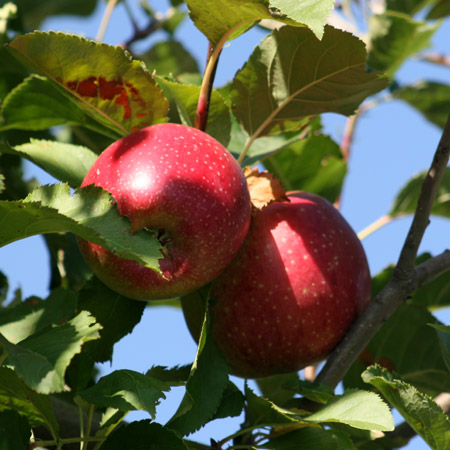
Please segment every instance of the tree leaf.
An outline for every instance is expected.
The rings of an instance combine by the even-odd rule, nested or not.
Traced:
[[[346,424],[359,429],[367,430],[390,431],[394,430],[394,423],[392,415],[387,404],[375,393],[361,390],[348,390],[342,395],[335,396],[328,401],[326,405],[316,412],[304,419],[305,421],[313,423],[336,422]]]
[[[394,91],[394,97],[403,100],[415,108],[428,120],[441,128],[444,128],[448,115],[448,106],[450,102],[450,85],[430,81],[422,82],[413,86],[406,86]]]
[[[117,370],[103,377],[93,386],[79,393],[80,396],[86,401],[100,407],[112,407],[124,412],[132,410],[146,410],[154,419],[156,412],[156,406],[159,402],[161,398],[166,398],[164,392],[169,391],[171,387],[170,384],[132,370]]]
[[[77,392],[86,388],[91,379],[95,362],[104,362],[112,360],[114,344],[131,332],[141,319],[146,303],[129,299],[111,290],[93,276],[81,289],[78,296],[78,309],[90,312],[102,327],[100,339],[88,342],[83,347],[82,352],[74,357],[66,374],[66,379],[72,390]]]
[[[384,14],[376,15],[371,16],[369,23],[370,43],[370,50],[368,56],[367,62],[370,67],[376,70],[383,71],[391,78],[404,62],[408,58],[431,45],[431,38],[439,26],[439,23],[431,25],[425,22],[418,22],[414,21],[408,16],[398,13],[388,11]]]
[[[102,328],[101,333],[101,339],[87,344],[84,349],[95,362],[104,362],[112,359],[113,345],[131,332],[140,321],[146,305],[145,302],[138,302],[120,295],[108,288],[94,276],[83,288],[79,294],[78,306],[80,310],[89,311],[96,319],[97,323],[101,324]]]
[[[89,186],[76,190],[74,196],[70,194],[69,186],[65,184],[59,184],[50,186],[41,186],[37,188],[23,200],[11,202],[5,201],[0,201],[0,246],[37,234],[61,232],[71,232],[85,239],[99,244],[118,256],[134,260],[145,266],[159,271],[158,259],[162,256],[159,252],[160,245],[157,240],[144,230],[131,234],[128,219],[120,217],[109,193],[98,187]]]
[[[399,376],[377,365],[368,368],[362,375],[364,381],[371,384],[377,388],[389,402],[394,406],[410,425],[428,444],[433,450],[444,450],[450,446],[450,421],[444,412],[431,397],[418,391],[412,386],[401,380]]]
[[[425,6],[431,2],[436,0],[386,0],[386,9],[392,11],[396,11],[405,13],[411,16],[415,15],[418,12]]]
[[[102,446],[102,450],[140,450],[144,449],[149,450],[187,450],[187,448],[181,439],[171,430],[157,423],[152,423],[148,420],[142,420],[123,425],[110,434]]]
[[[435,4],[429,11],[426,17],[427,20],[434,20],[444,18],[450,15],[450,5],[447,0],[437,0]]]
[[[281,13],[292,19],[296,22],[306,24],[320,40],[322,38],[324,30],[324,26],[334,6],[335,2],[334,0],[316,0],[300,3],[295,0],[270,0],[271,6],[278,8]]]
[[[23,20],[25,29],[34,29],[38,28],[40,24],[46,17],[54,15],[69,15],[88,16],[95,10],[98,0],[65,0],[62,2],[54,2],[54,0],[41,0],[38,5],[34,0],[16,0],[13,2],[19,6],[21,13],[21,19]]]
[[[30,445],[31,429],[27,419],[14,410],[8,410],[6,411],[0,411],[0,448],[7,450],[28,450]]]
[[[299,374],[296,372],[293,373],[277,375],[256,380],[259,389],[263,397],[264,397],[276,404],[282,406],[296,394],[295,389],[300,382]]]
[[[212,419],[213,420],[230,417],[235,417],[240,415],[244,407],[245,397],[235,384],[229,381],[225,390],[223,393],[221,401],[217,410]]]
[[[426,176],[427,172],[423,172],[413,177],[400,191],[395,198],[392,208],[389,213],[390,217],[394,217],[406,214],[414,214],[417,204],[422,184]],[[442,180],[438,188],[437,194],[432,208],[431,213],[442,217],[450,218],[450,168],[447,168],[444,173]]]
[[[0,335],[0,343],[8,354],[5,364],[14,368],[16,372],[25,382],[31,388],[37,392],[45,394],[64,391],[66,387],[64,379],[65,371],[74,355],[80,352],[83,344],[91,340],[99,338],[100,325],[95,323],[95,319],[88,313],[83,311],[68,322],[34,334],[22,341],[17,345],[9,343],[4,337]]]
[[[448,326],[437,324],[430,324],[437,332],[442,355],[445,362],[449,371],[450,371],[450,326]]]
[[[190,365],[184,365],[182,366],[177,366],[172,368],[168,368],[161,366],[154,366],[146,372],[146,376],[147,375],[162,381],[167,382],[172,386],[183,385],[185,384],[188,378],[190,373],[191,367]]]
[[[51,32],[46,34],[38,31],[18,37],[6,47],[23,63],[38,73],[47,77],[52,81],[67,95],[71,96],[83,110],[101,124],[122,136],[141,128],[166,120],[168,105],[161,91],[141,62],[132,59],[122,48],[97,43],[77,36]]]
[[[427,324],[439,322],[427,310],[408,301],[397,309],[382,327],[347,373],[344,379],[344,386],[361,387],[360,375],[368,365],[377,363],[391,370],[395,370],[407,382],[413,385],[418,389],[431,395],[436,395],[443,391],[450,391],[450,378],[439,348],[439,342],[436,332]]]
[[[258,396],[246,385],[245,388],[245,394],[247,402],[247,420],[249,425],[252,426],[260,424],[265,425],[277,425],[292,424],[298,422],[298,419],[295,413],[287,409],[279,407],[274,403],[266,398]]]
[[[181,123],[188,126],[194,127],[198,101],[200,93],[200,86],[182,84],[159,77],[157,79],[163,89],[166,96],[170,99],[171,105],[171,110],[176,108]],[[205,131],[223,144],[222,145],[227,146],[230,138],[230,113],[228,107],[220,94],[217,90],[213,90],[211,94],[207,126]]]
[[[315,193],[333,202],[339,197],[347,169],[347,165],[342,156],[339,145],[327,136],[314,134],[305,139],[296,142],[287,148],[264,161],[265,167],[279,179],[287,191],[302,190]]]
[[[27,418],[31,426],[35,427],[39,426],[43,426],[49,429],[53,436],[57,436],[58,432],[59,426],[53,411],[49,396],[39,394],[28,388],[12,369],[2,366],[0,369],[0,411],[10,410],[14,410]]]
[[[116,139],[122,135],[102,125],[88,115],[77,103],[75,97],[64,95],[52,81],[45,77],[37,75],[31,75],[16,87],[6,96],[2,105],[0,130],[16,129],[27,130],[44,130],[54,126],[66,124],[83,126],[107,136]]]
[[[344,433],[338,432],[331,430],[325,430],[321,428],[306,427],[289,432],[277,437],[271,438],[268,442],[264,444],[264,448],[274,450],[354,450],[356,449],[349,436]]]
[[[75,315],[76,305],[76,299],[75,295],[72,291],[61,288],[52,291],[49,297],[45,300],[33,297],[13,307],[6,308],[0,311],[0,333],[10,342],[15,344],[34,334],[54,325],[65,322],[70,319]]]
[[[206,307],[207,298],[205,298],[205,315],[196,356],[186,386],[186,392],[180,404],[178,409],[167,425],[171,429],[184,436],[197,430],[210,420],[217,411],[219,407],[228,384],[228,377],[229,369],[228,364],[221,352],[217,348],[211,336],[212,322]],[[209,289],[206,295],[209,295]]]
[[[162,41],[155,44],[149,51],[139,57],[144,61],[151,72],[155,71],[158,76],[171,76],[175,78],[184,73],[199,73],[198,64],[196,60],[184,47],[180,42],[173,40],[168,41]]]
[[[327,112],[333,112],[350,115],[366,97],[375,93],[386,87],[387,81],[381,74],[365,73],[365,64],[366,54],[363,42],[349,33],[326,26],[323,38],[320,42],[312,32],[305,28],[284,27],[271,33],[255,50],[248,61],[235,77],[230,94],[234,114],[250,137],[251,141],[261,136],[300,129],[306,125],[305,120],[310,116]]]
[[[76,188],[80,186],[88,170],[97,158],[97,154],[86,147],[54,141],[32,139],[29,143],[16,146],[12,148],[0,144],[0,152],[4,153],[15,154],[25,158],[44,170],[57,179],[63,182],[67,182],[71,187]]]

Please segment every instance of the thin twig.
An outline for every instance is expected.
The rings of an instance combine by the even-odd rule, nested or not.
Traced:
[[[118,0],[109,0],[107,4],[105,12],[103,16],[101,24],[97,34],[96,41],[98,42],[102,42],[105,33],[111,17],[112,12],[114,9],[116,5]]]
[[[323,368],[316,378],[318,382],[334,387],[340,382],[357,357],[361,353],[383,324],[411,293],[446,271],[450,269],[450,251],[448,250],[416,267],[414,265],[419,246],[429,221],[432,206],[440,183],[449,160],[450,150],[450,116],[449,116],[430,168],[426,177],[423,182],[414,217],[391,280],[387,284],[371,303],[366,310],[355,322],[345,337],[331,354]]]
[[[445,54],[433,53],[429,53],[427,54],[421,55],[420,58],[423,61],[430,62],[439,65],[447,67],[450,67],[450,56]]]

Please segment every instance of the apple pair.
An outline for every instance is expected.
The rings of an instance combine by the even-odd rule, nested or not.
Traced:
[[[254,378],[295,371],[324,358],[341,339],[358,314],[365,308],[370,297],[370,277],[366,258],[358,238],[343,217],[328,201],[309,193],[292,194],[287,201],[274,202],[261,210],[254,211],[250,226],[251,206],[247,185],[242,171],[230,153],[207,134],[185,126],[173,124],[160,124],[138,131],[114,143],[100,155],[85,178],[83,186],[93,183],[106,189],[114,196],[121,214],[130,217],[133,232],[143,228],[157,230],[164,239],[164,257],[159,261],[164,278],[132,261],[120,259],[96,244],[79,240],[82,253],[96,275],[107,285],[121,294],[140,300],[148,300],[184,296],[182,303],[187,322],[193,336],[198,338],[203,316],[202,303],[194,291],[212,281],[210,292],[214,340],[227,359],[234,374],[244,377]]]

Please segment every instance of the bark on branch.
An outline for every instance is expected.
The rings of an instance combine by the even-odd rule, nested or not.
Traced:
[[[428,173],[423,182],[413,220],[391,279],[378,295],[373,300],[364,313],[355,322],[345,337],[332,353],[317,377],[317,381],[334,388],[342,379],[355,360],[375,335],[383,324],[408,296],[420,287],[431,281],[441,274],[450,269],[450,251],[446,250],[440,255],[432,258],[416,267],[414,265],[418,249],[429,221],[430,214],[437,191],[449,160],[450,150],[450,114],[448,119]]]

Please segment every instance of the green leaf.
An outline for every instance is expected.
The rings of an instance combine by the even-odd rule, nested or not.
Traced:
[[[369,365],[377,363],[391,370],[395,370],[407,382],[424,392],[434,395],[439,394],[442,390],[446,391],[450,390],[450,378],[439,348],[439,341],[436,333],[428,324],[437,322],[433,315],[421,306],[414,305],[412,301],[408,301],[397,309],[381,328],[347,373],[344,379],[344,386],[361,387],[360,374]]]
[[[174,432],[163,426],[157,423],[152,423],[148,420],[142,420],[123,425],[110,434],[102,446],[102,450],[121,450],[125,449],[130,450],[187,450],[187,448],[181,439]]]
[[[324,30],[324,26],[334,6],[335,2],[334,0],[314,0],[300,3],[296,0],[269,0],[269,3],[274,7],[278,8],[280,12],[298,23],[304,23],[310,28],[319,39],[322,38]]]
[[[283,434],[278,437],[271,438],[268,442],[264,444],[264,448],[274,450],[354,450],[356,449],[349,436],[344,433],[338,432],[331,430],[325,430],[321,428],[306,427]]]
[[[432,20],[444,18],[450,15],[450,5],[447,0],[438,0],[435,4],[429,11],[426,18],[429,20]]]
[[[311,382],[307,380],[297,380],[297,383],[287,383],[286,387],[292,389],[295,393],[299,394],[308,399],[315,402],[325,404],[334,397],[334,393],[333,389],[328,386],[315,382]]]
[[[448,115],[448,106],[450,102],[450,85],[430,81],[428,82],[422,82],[416,85],[403,87],[394,92],[394,96],[406,102],[416,109],[428,120],[441,128],[444,128]]]
[[[184,73],[199,73],[198,63],[194,58],[183,46],[180,42],[172,40],[168,41],[162,41],[155,44],[149,51],[139,57],[146,63],[148,68],[151,72],[155,71],[157,75],[162,76],[166,75],[176,77]]]
[[[39,394],[35,392],[23,383],[14,371],[6,367],[0,367],[0,411],[14,410],[27,418],[31,426],[36,427],[43,426],[49,429],[53,436],[57,436],[59,427],[53,411],[49,396]]]
[[[120,295],[107,287],[94,276],[83,286],[79,293],[78,309],[90,312],[102,327],[100,339],[89,342],[84,345],[81,353],[75,356],[66,374],[67,381],[71,388],[76,391],[86,388],[91,378],[92,371],[96,362],[104,362],[112,360],[114,344],[130,333],[139,322],[146,306],[145,302],[139,302]]]
[[[109,193],[98,187],[88,186],[77,190],[71,196],[69,186],[65,184],[59,184],[50,186],[41,186],[37,188],[23,200],[11,202],[5,201],[0,201],[0,246],[37,234],[61,232],[71,232],[87,240],[97,243],[118,256],[134,260],[145,266],[159,271],[158,259],[162,256],[159,252],[159,242],[144,230],[131,234],[128,218],[120,217]]]
[[[377,70],[385,72],[391,79],[395,73],[406,60],[431,45],[431,39],[440,24],[435,24],[431,25],[425,22],[418,22],[414,21],[408,16],[398,13],[388,11],[384,14],[372,16],[369,21],[370,47],[367,62],[370,67]]]
[[[445,362],[449,371],[450,371],[450,326],[448,326],[437,324],[431,324],[429,325],[436,329],[439,338],[439,342],[441,350],[442,355]]]
[[[29,387],[40,393],[47,394],[66,390],[64,376],[66,369],[74,355],[80,352],[83,344],[91,340],[99,338],[100,325],[96,324],[94,318],[88,313],[83,311],[75,317],[62,325],[55,326],[32,335],[16,345],[10,343],[4,338],[0,336],[0,342],[8,354],[5,364],[13,368]]]
[[[291,144],[299,140],[304,130],[282,133],[272,136],[266,136],[255,139],[242,163],[242,166],[252,166],[259,162],[265,162],[269,156],[286,148]],[[233,115],[231,115],[231,138],[227,148],[237,159],[245,147],[248,137],[241,126]],[[304,121],[305,127],[310,123],[309,119]]]
[[[4,179],[4,175],[0,173],[0,193],[2,193],[3,192],[5,188]]]
[[[171,110],[177,110],[180,121],[185,125],[194,127],[199,95],[200,95],[200,86],[182,84],[159,77],[157,79],[163,89],[166,96],[170,99],[171,105]],[[222,145],[227,146],[230,138],[230,113],[228,107],[220,94],[217,90],[213,90],[211,94],[207,126],[205,131],[223,144]]]
[[[212,420],[223,418],[234,417],[239,416],[244,408],[245,398],[241,391],[237,387],[234,383],[229,382],[222,396],[221,402]]]
[[[97,0],[65,0],[62,2],[56,2],[53,0],[41,0],[38,4],[33,0],[15,0],[14,3],[18,5],[21,12],[21,19],[23,20],[25,29],[37,29],[42,21],[49,16],[56,15],[69,15],[88,16],[94,11],[98,2]]]
[[[120,135],[125,135],[135,130],[166,120],[168,106],[167,101],[149,73],[144,67],[143,63],[133,59],[119,46],[115,47],[97,43],[77,36],[51,32],[49,33],[35,32],[18,37],[6,47],[22,62],[36,72],[47,77],[96,121]]]
[[[190,373],[191,367],[190,365],[184,365],[182,366],[177,366],[172,368],[168,368],[161,366],[154,366],[146,372],[146,376],[147,375],[162,381],[167,382],[172,386],[183,385],[185,384],[188,378]]]
[[[18,85],[6,96],[2,105],[0,130],[16,129],[27,130],[44,130],[54,126],[66,124],[83,126],[112,138],[117,139],[121,134],[101,125],[87,114],[76,101],[75,97],[64,95],[53,82],[45,77],[37,75],[31,75]]]
[[[97,154],[86,147],[53,141],[31,139],[30,143],[15,146],[13,149],[0,144],[0,152],[12,154],[16,154],[29,160],[44,170],[57,179],[63,182],[67,182],[71,187],[75,188],[80,186],[88,170],[97,158]]]
[[[392,217],[408,214],[414,214],[417,204],[422,184],[426,176],[427,172],[422,172],[411,179],[400,191],[397,195],[389,214]],[[443,217],[450,218],[450,168],[447,168],[444,173],[443,177],[438,189],[431,213]]]
[[[270,377],[266,377],[256,380],[259,389],[263,397],[264,397],[276,404],[282,406],[295,395],[295,387],[297,387],[300,382],[299,375],[297,372],[287,374],[275,375]]]
[[[0,310],[0,333],[10,342],[15,344],[38,332],[53,325],[65,322],[74,316],[76,308],[76,298],[72,291],[60,288],[53,290],[49,297],[45,300],[33,297],[18,305]]]
[[[14,410],[9,410],[7,411],[0,411],[0,448],[6,450],[28,450],[30,445],[31,429],[27,419]]]
[[[247,402],[247,421],[250,426],[259,425],[277,425],[292,424],[298,422],[298,418],[296,417],[296,413],[284,408],[279,407],[273,402],[263,397],[257,396],[246,384],[245,389],[245,394]]]
[[[255,50],[248,61],[235,77],[230,95],[234,114],[250,137],[250,142],[261,136],[304,128],[307,117],[327,112],[333,112],[351,115],[364,99],[386,87],[388,81],[380,74],[365,72],[366,51],[363,42],[349,33],[327,26],[321,42],[306,28],[283,27],[271,33]]]
[[[264,161],[265,167],[279,179],[287,191],[302,190],[315,193],[333,202],[339,197],[347,169],[347,165],[343,158],[339,145],[333,141],[330,137],[322,135],[311,135],[311,136],[295,143]]]
[[[342,395],[335,396],[328,401],[327,404],[318,411],[307,417],[304,420],[311,423],[321,423],[334,422],[346,424],[359,429],[367,430],[390,431],[394,430],[394,421],[388,405],[376,394],[372,392],[357,390],[348,390]]]
[[[228,384],[228,377],[229,369],[228,364],[221,352],[217,348],[211,336],[212,322],[206,307],[205,308],[205,315],[196,356],[186,386],[186,392],[177,411],[167,424],[167,426],[183,436],[191,433],[199,429],[206,423],[213,418],[219,407]],[[207,299],[204,300],[206,306]]]
[[[436,0],[386,0],[386,6],[387,10],[402,12],[410,15],[411,16],[415,15],[419,11],[428,4],[433,2]]]
[[[364,381],[374,386],[381,392],[388,402],[394,406],[410,425],[430,446],[433,450],[444,450],[448,448],[450,444],[450,421],[444,412],[431,397],[418,391],[416,388],[401,380],[399,376],[388,371],[377,365],[368,368],[362,375]]]
[[[146,375],[130,370],[117,370],[103,377],[93,386],[79,393],[83,399],[100,407],[112,407],[124,412],[132,410],[146,410],[154,419],[156,412],[156,406],[159,402],[161,398],[166,398],[164,392],[170,390],[171,385]]]

